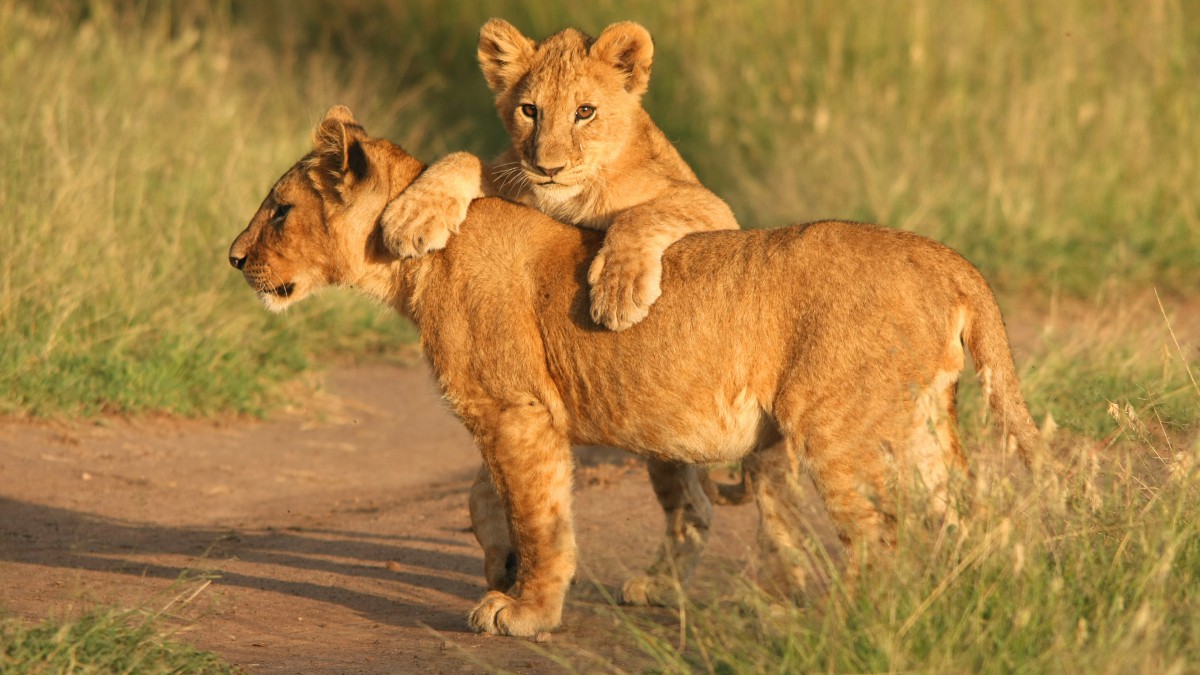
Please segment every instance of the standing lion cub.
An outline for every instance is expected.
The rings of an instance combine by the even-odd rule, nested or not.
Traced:
[[[484,165],[470,153],[455,153],[435,163],[384,211],[384,241],[392,253],[413,258],[443,247],[465,218],[470,201],[481,196],[500,196],[529,205],[561,221],[606,232],[604,243],[588,270],[591,316],[597,323],[621,331],[644,319],[661,292],[662,254],[672,243],[691,232],[739,229],[729,206],[705,187],[641,106],[641,97],[647,89],[653,56],[652,39],[644,27],[630,21],[611,25],[594,39],[570,28],[536,43],[505,21],[494,18],[481,28],[477,56],[487,83],[496,96],[496,108],[509,133],[511,145],[493,165]],[[714,489],[701,468],[650,459],[647,467],[652,485],[666,515],[667,532],[655,561],[645,574],[631,577],[622,589],[622,601],[631,604],[672,604],[678,585],[692,574],[708,536],[713,510],[707,493]],[[510,549],[501,527],[489,527],[477,517],[473,526],[486,553],[489,584],[506,588],[512,571],[504,565]]]
[[[249,224],[230,246],[229,259],[268,308],[278,311],[329,285],[351,286],[412,319],[444,396],[476,441],[491,479],[476,487],[500,508],[519,563],[512,588],[488,590],[468,619],[477,631],[527,637],[558,626],[578,556],[572,520],[573,444],[610,444],[665,462],[704,463],[773,458],[773,470],[756,472],[752,484],[763,534],[778,551],[796,553],[801,533],[786,529],[780,510],[801,470],[810,476],[851,556],[861,545],[894,545],[898,516],[911,486],[944,513],[952,475],[967,468],[956,425],[956,389],[968,352],[987,383],[988,401],[999,426],[1014,437],[1023,460],[1032,465],[1041,448],[1038,432],[1024,403],[999,308],[981,273],[953,250],[907,231],[830,220],[772,230],[706,232],[680,240],[663,257],[663,295],[645,321],[621,333],[599,329],[590,319],[584,273],[602,244],[597,233],[559,223],[532,208],[495,198],[473,202],[460,231],[440,252],[402,260],[387,250],[380,224],[384,209],[426,168],[394,143],[367,135],[347,108],[329,111],[314,133],[314,148],[276,182]],[[804,583],[803,569],[793,566],[795,582]]]

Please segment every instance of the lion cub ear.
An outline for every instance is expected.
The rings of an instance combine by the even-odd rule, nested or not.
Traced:
[[[590,55],[612,66],[622,73],[626,78],[625,87],[630,93],[639,96],[647,90],[653,56],[653,42],[649,33],[642,25],[632,22],[622,22],[608,26],[595,40],[588,51]]]
[[[490,89],[495,93],[500,94],[514,86],[528,71],[531,66],[531,59],[534,52],[535,43],[506,21],[499,19],[491,19],[480,30],[477,55],[481,68]]]
[[[313,131],[314,157],[312,177],[320,190],[328,195],[341,195],[340,189],[355,179],[361,179],[366,175],[368,167],[366,155],[361,143],[368,136],[349,108],[340,105],[332,107]]]

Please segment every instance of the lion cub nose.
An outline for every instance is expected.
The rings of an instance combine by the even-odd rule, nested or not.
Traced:
[[[239,256],[230,256],[229,261],[232,266],[239,270],[243,270],[246,262],[246,256],[237,257]]]
[[[536,166],[537,170],[549,178],[553,179],[555,175],[563,170],[566,166],[564,163],[557,166],[550,167],[539,165]]]

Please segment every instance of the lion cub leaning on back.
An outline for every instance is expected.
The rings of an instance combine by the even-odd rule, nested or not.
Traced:
[[[470,200],[485,196],[500,196],[529,205],[561,221],[607,232],[603,246],[589,270],[593,320],[614,330],[624,330],[642,320],[660,294],[661,258],[667,247],[688,233],[739,228],[730,208],[717,196],[705,188],[639,103],[648,85],[654,46],[645,28],[630,21],[609,26],[595,40],[571,28],[536,43],[503,20],[492,19],[481,30],[477,57],[489,86],[496,94],[496,108],[510,135],[512,145],[489,167],[469,153],[454,153],[436,163],[384,212],[385,243],[395,254],[409,258],[440,249],[465,218]]]
[[[561,221],[606,232],[604,244],[589,268],[592,319],[614,330],[623,330],[644,319],[660,293],[663,251],[684,235],[698,231],[739,229],[729,206],[705,187],[641,106],[640,97],[647,90],[653,54],[652,38],[643,26],[629,22],[612,24],[595,39],[570,28],[536,43],[505,21],[494,18],[480,29],[478,59],[512,145],[490,167],[469,153],[454,153],[434,164],[390,205],[383,215],[385,245],[403,259],[442,249],[463,220],[472,199],[498,195],[531,206]],[[711,498],[723,503],[743,502],[747,495],[715,487],[700,468],[649,459],[648,473],[667,520],[667,535],[648,573],[630,578],[622,588],[623,603],[672,605],[679,581],[689,578],[705,545],[711,523]],[[478,503],[482,487],[473,494],[474,528],[484,550],[489,586],[504,590],[514,578],[506,525]]]

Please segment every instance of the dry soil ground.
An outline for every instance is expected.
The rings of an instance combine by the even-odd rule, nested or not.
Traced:
[[[477,636],[466,629],[465,616],[483,591],[481,553],[469,529],[466,493],[480,461],[467,433],[444,408],[427,372],[422,368],[370,367],[331,372],[320,402],[270,422],[232,421],[216,424],[162,419],[81,421],[37,424],[0,422],[0,610],[31,621],[69,616],[94,605],[165,607],[175,598],[166,623],[184,640],[214,651],[251,672],[458,672],[488,669],[547,672],[561,669],[535,649],[549,646],[584,669],[638,669],[645,664],[601,591],[614,592],[626,575],[650,562],[663,521],[641,465],[624,453],[608,449],[579,449],[576,512],[582,563],[581,578],[571,592],[563,629],[545,646],[521,640]],[[745,569],[754,539],[754,506],[719,508],[715,537],[696,588],[714,589]],[[637,615],[668,624],[678,621],[671,611],[640,609]],[[214,574],[211,585],[177,580],[202,571]]]

